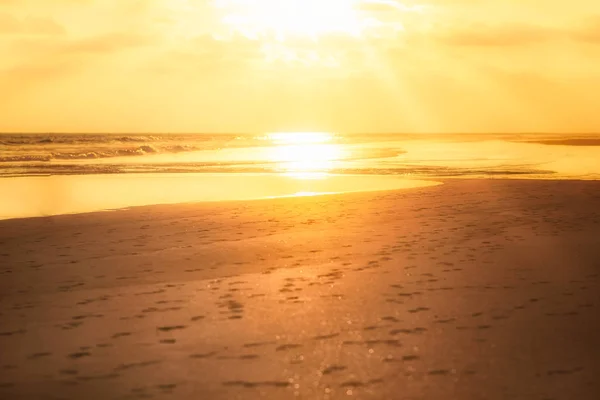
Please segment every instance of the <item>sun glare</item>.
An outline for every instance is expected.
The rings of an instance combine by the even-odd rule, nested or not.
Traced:
[[[217,36],[221,41],[240,36],[250,40],[259,42],[260,49],[269,63],[281,62],[286,65],[311,66],[321,66],[331,68],[340,68],[346,53],[344,47],[357,45],[363,46],[371,39],[390,38],[394,40],[399,33],[404,31],[404,20],[410,20],[409,14],[423,13],[423,5],[407,5],[397,0],[212,0],[212,6],[216,11],[222,31]]]
[[[311,37],[315,39],[324,34],[339,33],[358,36],[363,28],[363,23],[358,12],[355,8],[356,1],[352,0],[215,0],[215,6],[226,11],[223,22],[235,30],[250,38],[258,38],[268,36],[274,37],[279,41],[284,41],[291,37]]]
[[[296,178],[309,179],[321,176],[334,168],[337,161],[343,158],[343,152],[341,146],[334,143],[330,143],[333,139],[333,135],[325,132],[288,132],[284,133],[272,133],[267,136],[274,145],[271,149],[269,158],[278,165],[278,169]]]

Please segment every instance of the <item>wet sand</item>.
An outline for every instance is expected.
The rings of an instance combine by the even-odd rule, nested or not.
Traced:
[[[213,399],[538,399],[600,399],[600,189],[600,181],[451,180],[441,186],[395,191],[241,202],[151,206],[112,212],[0,221],[0,399],[136,399],[140,398]]]

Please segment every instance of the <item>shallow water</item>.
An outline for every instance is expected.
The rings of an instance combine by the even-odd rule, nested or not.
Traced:
[[[169,204],[193,202],[243,200],[296,196],[306,196],[346,192],[387,190],[431,186],[437,182],[403,179],[393,176],[380,176],[332,175],[293,176],[268,174],[189,174],[127,174],[105,175],[64,175],[44,177],[24,177],[0,179],[0,193],[10,193],[10,196],[0,196],[0,219],[44,216],[98,211],[156,204]]]

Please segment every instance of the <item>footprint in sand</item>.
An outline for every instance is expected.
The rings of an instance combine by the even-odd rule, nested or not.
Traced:
[[[322,371],[322,375],[328,375],[332,374],[336,372],[340,372],[346,370],[347,368],[346,366],[338,365],[333,365],[326,368]]]
[[[284,351],[296,349],[302,347],[302,345],[298,344],[286,344],[284,345],[279,346],[274,350],[279,351]]]

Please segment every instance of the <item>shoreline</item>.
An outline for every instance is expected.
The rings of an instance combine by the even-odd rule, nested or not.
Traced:
[[[299,193],[275,196],[217,200],[197,200],[163,203],[153,203],[112,208],[104,208],[85,211],[66,212],[57,214],[22,216],[8,217],[0,215],[0,226],[5,221],[51,218],[66,216],[83,215],[92,215],[98,213],[108,213],[128,211],[140,208],[187,205],[203,205],[232,204],[250,202],[311,197],[334,196],[367,193],[374,194],[378,193],[402,191],[431,187],[442,185],[452,182],[472,181],[476,182],[481,181],[552,182],[600,182],[598,178],[572,177],[555,178],[531,177],[479,177],[475,178],[458,176],[430,177],[420,176],[415,178],[396,175],[344,174],[328,174],[328,176],[343,177],[359,177],[368,179],[370,177],[388,177],[398,181],[411,182],[416,182],[417,186],[412,187],[371,189],[333,192]],[[239,174],[227,174],[228,175],[242,175],[276,177],[280,178],[282,174],[264,173],[257,173]],[[52,177],[56,175],[45,176],[9,177],[16,178]],[[200,175],[221,175],[219,174],[205,174]],[[425,182],[430,184],[418,185]],[[159,174],[144,174],[148,175],[161,175]],[[197,175],[185,173],[184,175]],[[110,173],[105,176],[112,176]],[[139,174],[131,174],[135,176]]]
[[[414,187],[434,186],[441,183],[431,180],[423,180],[387,175],[345,175],[314,173],[305,173],[293,175],[248,173],[244,174],[171,173],[165,174],[154,174],[58,175],[37,178],[29,177],[0,180],[0,192],[10,193],[10,196],[0,199],[0,220],[57,215],[65,215],[123,209],[148,205],[260,200],[276,198],[313,196],[317,195],[403,189]]]

